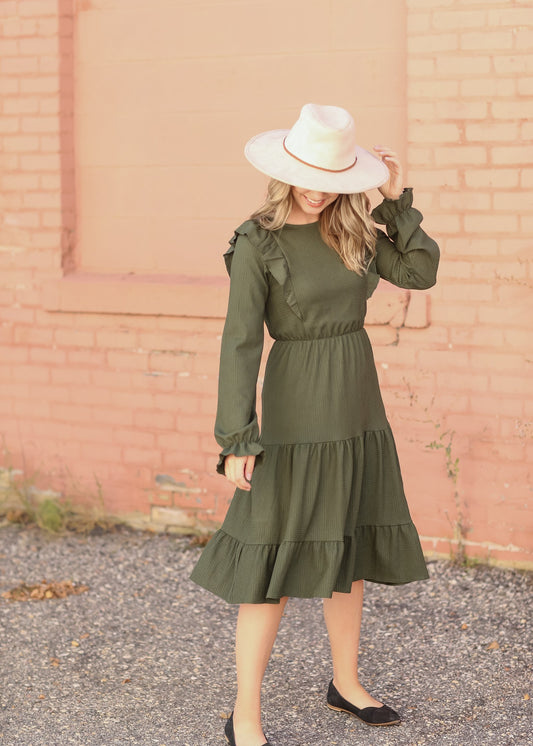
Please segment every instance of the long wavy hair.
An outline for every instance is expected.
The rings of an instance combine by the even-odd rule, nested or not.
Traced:
[[[365,193],[339,194],[336,200],[326,207],[319,215],[319,228],[324,242],[338,253],[346,267],[360,275],[364,275],[375,254],[376,230],[370,214],[370,201]],[[290,185],[272,178],[268,185],[265,201],[251,216],[262,228],[269,230],[277,230],[283,227],[287,221],[293,205],[293,200]]]

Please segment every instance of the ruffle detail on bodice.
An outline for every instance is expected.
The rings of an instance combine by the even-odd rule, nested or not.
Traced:
[[[303,315],[299,307],[290,275],[287,258],[274,232],[261,228],[254,220],[248,220],[236,229],[233,236],[230,240],[230,248],[225,252],[224,257],[227,271],[231,276],[231,267],[235,245],[239,235],[246,235],[251,244],[259,250],[267,272],[271,275],[282,288],[285,300],[289,306],[299,319],[303,319]]]

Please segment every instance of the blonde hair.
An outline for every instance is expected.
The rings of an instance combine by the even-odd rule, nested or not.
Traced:
[[[365,193],[341,194],[319,214],[319,227],[324,242],[338,253],[346,267],[360,275],[365,274],[375,254],[376,230],[370,214],[370,201]],[[293,200],[290,185],[272,178],[269,182],[265,202],[250,216],[263,228],[269,230],[277,230],[283,227],[287,221],[293,205]]]

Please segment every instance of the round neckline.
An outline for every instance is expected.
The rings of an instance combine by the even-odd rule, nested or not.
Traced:
[[[314,221],[310,223],[295,224],[286,222],[283,227],[298,228],[302,228],[307,227],[314,226],[318,225],[319,221]]]

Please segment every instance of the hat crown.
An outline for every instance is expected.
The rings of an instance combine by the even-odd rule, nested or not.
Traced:
[[[330,171],[342,171],[352,167],[355,163],[357,146],[354,120],[346,110],[340,107],[311,104],[307,104],[302,107],[299,118],[288,134],[285,140],[285,148],[292,155],[307,164]]]

